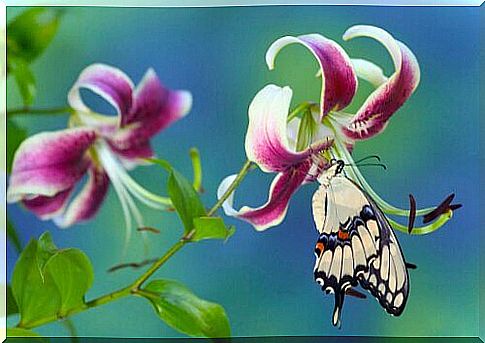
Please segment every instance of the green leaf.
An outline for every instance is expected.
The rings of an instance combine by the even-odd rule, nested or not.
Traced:
[[[191,231],[194,227],[194,219],[200,217],[206,216],[207,213],[194,186],[181,174],[172,167],[167,161],[158,159],[147,159],[151,162],[160,165],[169,172],[169,176],[167,186],[169,195],[174,206],[184,226],[184,232],[187,233]]]
[[[19,126],[11,119],[7,119],[7,147],[6,151],[7,167],[7,172],[10,173],[15,153],[18,148],[23,140],[27,139],[27,131]]]
[[[7,316],[8,316],[19,313],[18,306],[13,295],[11,285],[7,285],[6,293],[7,309]]]
[[[20,324],[28,324],[42,318],[56,316],[61,304],[61,298],[57,288],[50,275],[42,275],[38,262],[38,252],[39,248],[37,240],[31,240],[20,256],[14,268],[12,279],[12,288],[13,294],[17,302],[21,318]]]
[[[32,105],[36,95],[37,90],[35,78],[33,73],[29,65],[26,61],[21,58],[16,57],[9,55],[8,58],[9,63],[8,64],[9,71],[14,75],[21,97],[22,97],[24,106],[28,106]]]
[[[8,54],[18,57],[29,63],[39,56],[51,42],[57,31],[60,21],[62,11],[52,8],[35,7],[25,11],[11,21],[7,27],[7,40]]]
[[[202,182],[202,167],[200,158],[200,154],[197,148],[193,147],[194,148],[191,148],[189,152],[192,164],[193,170],[193,187],[197,192],[201,192],[203,191]]]
[[[21,243],[15,228],[11,222],[7,219],[7,237],[10,242],[14,246],[15,250],[19,253],[23,250],[22,249]]]
[[[77,249],[58,249],[53,242],[50,234],[46,232],[37,240],[31,240],[20,256],[15,266],[12,278],[12,290],[14,297],[17,302],[19,311],[21,317],[20,324],[25,327],[40,320],[53,317],[58,318],[63,316],[70,310],[84,303],[84,295],[91,286],[93,279],[93,268],[87,256],[81,251]]]
[[[178,331],[191,336],[202,337],[230,337],[230,328],[227,316],[222,306],[199,298],[195,295],[185,286],[178,282],[170,280],[154,280],[148,284],[144,290],[140,294],[150,301],[159,317],[170,326]]]
[[[59,291],[61,298],[61,307],[59,311],[60,316],[65,315],[69,310],[78,306],[84,303],[84,295],[92,285],[94,277],[93,268],[87,256],[81,251],[77,249],[68,249],[59,252],[47,261],[44,268],[45,272],[50,274]]]
[[[18,328],[7,328],[7,337],[41,337],[41,336],[34,332],[29,330]]]
[[[191,239],[191,241],[198,241],[206,239],[226,239],[233,235],[235,231],[234,227],[227,228],[222,218],[218,217],[200,217],[193,220],[195,232],[194,236]]]
[[[197,193],[190,182],[181,174],[172,168],[168,181],[168,192],[174,206],[183,223],[185,229],[185,233],[190,232],[193,228],[193,219],[199,217],[206,215],[206,211]]]

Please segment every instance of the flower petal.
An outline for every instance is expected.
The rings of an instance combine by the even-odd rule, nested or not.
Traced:
[[[300,152],[295,152],[291,149],[288,140],[288,127],[287,120],[292,94],[292,90],[288,87],[283,88],[273,85],[267,85],[254,98],[249,108],[249,122],[245,145],[246,152],[248,159],[258,164],[261,169],[266,172],[281,172],[300,163],[308,157],[313,151],[325,149],[331,144],[328,139],[316,142],[310,147]]]
[[[418,63],[412,52],[402,43],[396,40],[388,33],[382,29],[372,26],[358,25],[347,30],[344,35],[344,39],[347,40],[357,37],[368,37],[373,38],[382,43],[390,53],[395,67],[395,72],[388,80],[377,88],[369,97],[365,102],[347,127],[343,127],[343,131],[345,135],[352,139],[364,139],[369,138],[382,131],[385,127],[389,118],[398,110],[411,95],[419,84],[420,76],[420,71]]]
[[[116,146],[110,143],[110,148],[113,152],[117,154],[121,161],[123,165],[126,169],[130,170],[139,165],[147,163],[142,159],[152,158],[154,154],[149,141],[145,141],[138,145],[131,146],[125,149],[120,149]]]
[[[123,150],[132,148],[134,146],[144,145],[151,137],[186,115],[190,110],[192,103],[192,97],[190,93],[186,91],[175,91],[167,89],[162,85],[153,69],[149,69],[136,89],[135,94],[134,106],[130,112],[122,116],[122,128],[117,134],[110,138],[110,142],[119,149]]]
[[[384,74],[382,68],[371,62],[367,60],[363,59],[350,59],[357,77],[367,81],[373,85],[374,87],[378,87],[387,81],[388,79]]]
[[[287,171],[278,174],[274,179],[271,185],[269,193],[269,198],[265,204],[257,208],[252,208],[245,206],[238,211],[233,208],[233,203],[234,193],[224,202],[223,209],[228,216],[233,216],[251,223],[257,231],[262,231],[281,223],[285,216],[292,196],[305,180],[311,164],[310,162],[304,162],[298,166]],[[218,189],[217,195],[219,199],[223,195],[236,176],[232,175],[222,181]]]
[[[68,227],[76,223],[91,219],[98,211],[106,196],[109,186],[109,179],[106,173],[101,167],[92,165],[88,172],[88,180],[79,194],[71,202],[62,216],[56,218],[55,221],[58,226],[62,228]]]
[[[273,70],[275,57],[282,48],[290,44],[297,43],[301,44],[311,51],[319,63],[322,72],[321,111],[321,117],[325,116],[329,111],[342,109],[350,103],[357,89],[357,79],[355,75],[349,58],[345,51],[335,42],[318,34],[310,34],[296,37],[290,36],[283,37],[275,41],[268,50],[266,56],[266,61],[269,69]]]
[[[66,205],[73,188],[69,188],[68,190],[62,191],[51,197],[43,196],[38,196],[34,198],[30,199],[26,199],[22,200],[23,205],[30,211],[43,220],[47,220],[57,216],[64,211]]]
[[[39,133],[26,139],[18,149],[14,158],[10,183],[7,193],[7,202],[13,202],[37,196],[44,196],[51,197],[72,187],[84,174],[90,163],[86,155],[87,151],[97,138],[95,131],[87,128],[76,128],[59,131]]]
[[[68,97],[68,101],[71,107],[80,112],[90,112],[90,110],[84,103],[80,94],[80,88],[88,89],[97,94],[106,100],[116,109],[120,119],[130,111],[132,104],[132,98],[133,84],[129,77],[122,71],[114,67],[103,64],[92,64],[83,70],[75,83],[69,92]]]

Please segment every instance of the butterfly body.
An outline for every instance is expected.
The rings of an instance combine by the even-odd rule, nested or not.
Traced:
[[[351,287],[361,286],[377,298],[382,307],[389,313],[397,316],[401,314],[405,306],[409,291],[409,278],[404,258],[396,237],[389,223],[382,212],[372,199],[356,184],[343,174],[343,165],[342,161],[338,161],[319,177],[320,187],[314,194],[312,203],[314,220],[319,236],[315,249],[316,262],[314,269],[314,276],[316,281],[326,293],[333,293],[335,297],[335,304],[333,316],[333,325],[339,325],[342,308],[345,296]]]

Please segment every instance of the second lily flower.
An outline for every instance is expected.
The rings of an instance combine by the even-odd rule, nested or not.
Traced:
[[[21,201],[25,207],[43,220],[52,219],[61,227],[68,227],[76,223],[91,219],[98,211],[107,193],[111,182],[121,202],[127,226],[127,239],[129,238],[131,223],[133,216],[137,225],[142,226],[142,218],[133,200],[132,195],[153,208],[164,208],[170,204],[170,199],[150,193],[134,181],[126,171],[142,163],[143,159],[154,156],[149,140],[156,134],[187,114],[191,107],[192,99],[190,93],[185,91],[173,91],[164,87],[153,70],[149,69],[138,86],[134,88],[132,81],[121,71],[113,67],[101,64],[94,64],[85,69],[71,89],[68,96],[69,103],[72,109],[68,128],[64,130],[40,133],[32,136],[23,142],[15,154],[7,197],[8,202]],[[87,89],[100,96],[113,106],[117,113],[117,117],[102,115],[92,111],[82,102],[80,89]],[[76,187],[86,173],[88,177],[81,191],[73,197]]]

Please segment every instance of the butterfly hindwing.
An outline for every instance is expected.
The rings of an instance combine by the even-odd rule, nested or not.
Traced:
[[[316,262],[314,270],[315,279],[322,287],[323,291],[335,294],[335,305],[333,317],[333,324],[338,325],[345,294],[350,287],[355,287],[360,283],[362,287],[370,291],[387,311],[398,316],[403,310],[408,293],[408,277],[406,268],[398,242],[388,222],[382,212],[368,196],[355,183],[343,176],[333,177],[327,186],[321,185],[313,197],[313,212],[316,225],[320,235],[315,248]]]
[[[377,221],[381,225],[379,239],[377,242],[380,253],[378,258],[371,263],[368,273],[364,273],[359,281],[362,287],[369,290],[378,300],[382,307],[389,313],[397,316],[401,314],[405,306],[409,292],[409,277],[405,261],[398,241],[390,225],[377,205],[369,197],[369,202],[372,207],[376,217]]]

